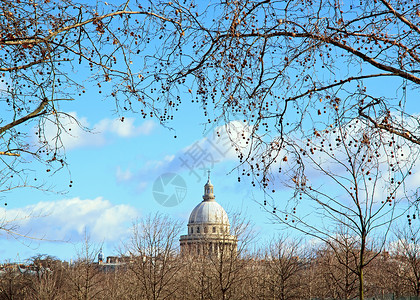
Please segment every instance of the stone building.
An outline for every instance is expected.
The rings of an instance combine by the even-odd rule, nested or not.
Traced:
[[[210,180],[210,174],[207,182],[204,187],[204,193],[202,202],[195,207],[191,213],[188,224],[188,234],[180,236],[180,246],[182,255],[190,254],[195,255],[210,254],[208,255],[219,254],[225,249],[236,250],[237,244],[237,240],[235,236],[230,234],[230,226],[228,216],[226,212],[220,204],[215,201],[214,188]]]

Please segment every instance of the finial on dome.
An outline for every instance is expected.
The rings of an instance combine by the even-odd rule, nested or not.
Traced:
[[[208,170],[208,180],[204,187],[204,193],[203,197],[204,201],[214,200],[215,198],[215,197],[213,193],[213,186],[210,180],[210,170]]]
[[[210,175],[211,171],[210,170],[206,171],[208,172],[208,180],[206,184],[210,184],[211,186]]]

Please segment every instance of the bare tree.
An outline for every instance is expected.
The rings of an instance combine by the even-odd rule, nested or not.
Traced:
[[[284,164],[282,150],[295,151],[294,147],[289,147],[297,135],[305,136],[333,125],[339,109],[341,120],[361,119],[375,132],[385,131],[410,143],[419,144],[418,118],[407,108],[411,101],[407,94],[407,90],[415,90],[420,82],[418,75],[419,65],[417,42],[420,31],[417,22],[420,5],[415,1],[408,1],[409,8],[400,1],[348,1],[341,3],[334,1],[295,1],[242,0],[214,2],[209,6],[172,1],[169,6],[183,19],[182,35],[171,38],[162,37],[161,49],[173,49],[173,45],[178,46],[172,51],[162,50],[150,57],[147,66],[160,65],[155,75],[165,96],[184,91],[190,92],[192,100],[202,105],[208,123],[242,120],[250,126],[250,136],[245,138],[248,147],[235,146],[242,164],[238,169],[243,176],[250,174],[265,187],[268,183],[271,167]],[[385,89],[376,88],[382,85],[392,85],[392,95]],[[159,13],[160,3],[150,8]]]
[[[327,295],[339,299],[352,299],[357,295],[358,289],[358,283],[357,268],[359,259],[359,248],[360,246],[355,238],[339,232],[337,238],[338,242],[335,240],[330,243],[325,243],[316,251],[316,261],[318,273],[323,279],[321,284]]]
[[[358,121],[348,123],[344,121],[337,121],[337,126],[323,132],[315,132],[314,136],[297,145],[301,153],[299,157],[293,158],[306,167],[305,175],[301,176],[297,167],[293,172],[288,173],[291,179],[291,186],[295,191],[294,197],[289,202],[285,209],[277,207],[273,214],[277,221],[288,225],[307,234],[320,238],[332,248],[335,253],[343,253],[343,249],[349,246],[342,242],[351,239],[355,239],[353,244],[357,250],[357,254],[346,267],[358,276],[359,296],[363,300],[364,286],[364,269],[377,255],[370,255],[375,232],[381,232],[382,239],[376,241],[375,249],[379,252],[383,249],[390,226],[395,219],[403,214],[406,208],[399,206],[400,202],[407,197],[403,184],[404,180],[410,173],[418,151],[415,147],[409,149],[401,146],[398,141],[387,135],[375,134],[366,125]],[[349,237],[343,240],[342,235],[337,236],[332,226],[345,229],[343,232]],[[305,205],[306,201],[310,201],[313,213],[309,216]],[[383,154],[388,152],[393,152],[391,156]]]
[[[136,87],[144,80],[143,69],[131,66],[135,56],[144,58],[149,50],[147,46],[149,40],[161,35],[166,31],[173,33],[180,29],[179,17],[174,11],[162,16],[134,1],[121,1],[117,3],[100,1],[92,5],[71,0],[34,2],[29,0],[17,1],[6,0],[1,2],[0,7],[1,20],[0,25],[0,127],[0,191],[24,187],[50,189],[46,177],[66,166],[66,155],[62,142],[63,134],[72,134],[69,121],[83,127],[76,118],[62,108],[65,102],[73,101],[84,93],[89,86],[95,85],[99,93],[115,99],[117,114],[124,121],[122,112],[132,109],[132,103],[140,103],[137,108],[144,115],[160,115],[157,102],[149,101],[145,88],[150,82],[143,87]],[[71,177],[68,184],[71,188],[73,183]],[[39,169],[45,172],[33,171]]]
[[[132,273],[128,271],[128,268],[124,265],[123,265],[105,272],[104,270],[102,285],[104,286],[104,291],[98,299],[119,299],[123,300],[136,299],[145,299],[139,297],[139,286],[135,282],[132,277]]]
[[[22,266],[18,263],[7,263],[3,266],[0,278],[0,299],[24,299],[28,298],[31,294],[31,280],[30,276],[26,272],[22,272]]]
[[[100,250],[98,246],[93,243],[85,229],[85,236],[82,247],[79,249],[78,258],[66,270],[67,292],[65,296],[67,296],[71,299],[86,300],[99,298],[105,287],[103,286],[102,281],[103,274],[95,261]]]
[[[420,297],[420,235],[418,222],[416,222],[408,226],[395,227],[394,231],[395,239],[393,243],[393,250],[396,262],[396,267],[393,271],[392,276],[407,288],[405,288],[407,295]],[[413,217],[408,214],[409,219]],[[415,214],[413,218],[416,218]]]
[[[310,264],[305,250],[302,246],[302,241],[297,239],[293,240],[286,236],[279,236],[272,240],[266,251],[264,259],[264,268],[266,279],[268,282],[268,294],[264,295],[267,299],[289,300],[302,298],[302,290],[304,286],[303,281],[304,274],[303,270]]]
[[[181,229],[181,223],[161,214],[155,214],[137,220],[133,225],[131,238],[125,246],[125,254],[128,254],[130,262],[128,265],[129,270],[133,275],[135,283],[137,287],[140,298],[151,299],[169,299],[173,297],[178,288],[176,283],[178,271],[183,267],[178,258],[179,252],[179,244],[178,240]]]
[[[367,282],[369,293],[368,297],[372,297],[385,299],[391,296],[395,298],[402,297],[407,294],[405,291],[405,284],[399,277],[401,271],[400,264],[398,257],[393,254],[392,251],[388,251],[385,249],[375,258],[374,262],[367,267],[367,273],[369,274]],[[387,249],[391,249],[392,240],[390,240]]]
[[[65,290],[66,280],[65,271],[68,266],[64,264],[55,257],[47,255],[38,255],[30,258],[30,265],[32,273],[31,275],[32,282],[31,286],[33,291],[31,295],[31,299],[48,300],[62,299],[64,295],[63,291]]]

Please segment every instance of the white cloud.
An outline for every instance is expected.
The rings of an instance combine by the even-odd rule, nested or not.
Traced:
[[[43,238],[49,240],[64,240],[77,241],[83,238],[84,234],[85,228],[93,240],[98,241],[114,241],[118,240],[128,232],[129,223],[137,216],[136,210],[132,207],[128,205],[114,205],[109,201],[99,197],[94,199],[86,199],[74,198],[51,202],[41,202],[21,208],[7,210],[3,208],[0,210],[0,214],[5,216],[9,220],[16,220],[14,223],[19,226],[19,232],[27,234],[32,237]]]
[[[68,119],[68,126],[71,130],[64,133],[62,136],[63,145],[68,149],[76,148],[84,146],[99,146],[105,144],[105,139],[104,135],[99,132],[92,131],[92,132],[87,131],[90,125],[86,117],[79,118],[75,112],[73,114],[75,119],[76,120]],[[79,121],[78,122],[84,127],[80,127],[75,120]]]
[[[116,171],[116,175],[117,181],[122,182],[120,181],[125,181],[130,180],[133,176],[132,172],[128,169],[126,170],[122,170],[120,166],[118,166]]]
[[[144,167],[144,169],[151,170],[161,170],[165,168],[172,163],[177,156],[175,155],[166,155],[163,159],[159,160],[151,160],[147,161]]]
[[[226,124],[215,128],[204,137],[187,146],[175,155],[167,156],[162,160],[155,163],[155,168],[164,169],[169,168],[170,171],[175,171],[197,169],[209,169],[213,168],[214,164],[230,160],[236,160],[238,154],[236,150],[237,149],[244,153],[249,149],[247,142],[251,132],[251,127],[245,123],[240,121],[232,121]]]
[[[109,119],[105,119],[101,120],[98,124],[94,126],[94,130],[100,132],[110,132],[115,134],[120,137],[131,137],[141,135],[146,135],[150,134],[152,130],[156,127],[156,123],[151,120],[146,121],[141,125],[137,127],[134,125],[135,119],[133,118],[124,118],[124,121],[121,121],[121,119],[115,119],[113,120]]]
[[[164,173],[171,172],[175,173],[182,172],[187,172],[196,179],[200,179],[207,176],[207,170],[212,169],[217,164],[228,161],[237,160],[237,154],[235,147],[246,153],[248,149],[247,139],[249,138],[252,128],[245,123],[240,121],[233,121],[215,128],[209,131],[206,136],[196,141],[174,154],[167,155],[160,160],[150,160],[137,171],[122,171],[122,168],[117,169],[117,176],[120,180],[135,182],[138,189],[144,189],[151,178],[156,178]]]
[[[246,123],[239,121],[232,121],[226,124],[215,128],[212,135],[205,137],[202,141],[203,143],[208,142],[208,147],[213,148],[212,151],[217,153],[221,155],[223,160],[236,160],[238,155],[237,149],[242,153],[247,153],[250,149],[248,141],[251,135],[253,128]]]
[[[119,119],[101,119],[98,123],[91,126],[86,117],[79,117],[76,112],[70,112],[65,115],[61,114],[57,120],[50,120],[45,124],[44,131],[46,137],[50,144],[57,142],[57,137],[59,137],[59,141],[63,144],[66,150],[88,146],[99,146],[103,145],[113,137],[126,138],[144,135],[149,135],[156,127],[156,123],[151,120],[145,121],[140,125],[136,127],[134,118],[124,118],[124,122]],[[58,128],[55,124],[61,122],[62,127]]]

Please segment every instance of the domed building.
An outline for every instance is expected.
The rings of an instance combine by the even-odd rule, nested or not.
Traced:
[[[192,254],[196,255],[209,254],[218,254],[228,247],[231,249],[236,249],[237,241],[236,237],[230,234],[230,226],[228,216],[226,212],[220,204],[215,201],[214,188],[210,180],[210,174],[207,182],[204,187],[203,201],[194,208],[190,215],[188,225],[188,234],[180,236],[180,242],[181,254]]]

